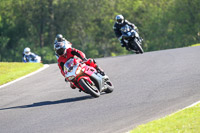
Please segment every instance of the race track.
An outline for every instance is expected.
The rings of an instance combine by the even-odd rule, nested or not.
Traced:
[[[141,55],[135,55],[135,54],[124,56],[104,58],[97,59],[98,64],[103,68],[112,81],[115,87],[113,93],[109,94],[103,94],[98,98],[94,98],[82,92],[80,93],[77,89],[73,90],[64,81],[64,79],[60,73],[57,64],[50,64],[50,67],[32,76],[0,89],[0,133],[124,133],[141,124],[160,118],[177,111],[191,104],[200,100],[200,47],[189,47],[187,48],[182,48],[152,52],[148,52]]]

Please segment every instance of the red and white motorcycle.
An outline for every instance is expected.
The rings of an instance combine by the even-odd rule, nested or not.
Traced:
[[[65,76],[66,80],[70,82],[76,87],[80,89],[80,91],[82,91],[94,97],[99,97],[101,93],[101,92],[110,93],[113,91],[114,87],[112,83],[107,75],[103,76],[102,75],[98,73],[96,69],[83,63],[80,59],[75,58],[71,58],[64,64],[64,68]]]

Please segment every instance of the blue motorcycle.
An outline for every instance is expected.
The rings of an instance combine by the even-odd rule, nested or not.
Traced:
[[[139,35],[132,27],[127,24],[120,29],[122,34],[122,38],[129,48],[135,52],[137,54],[141,53],[142,54],[144,52],[142,46],[141,48],[142,41],[141,37]]]

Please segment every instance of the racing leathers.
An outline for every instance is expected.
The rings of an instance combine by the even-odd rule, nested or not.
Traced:
[[[71,58],[73,58],[75,56],[79,57],[82,61],[84,61],[85,64],[90,66],[94,67],[97,71],[98,72],[103,75],[104,75],[104,73],[102,69],[100,69],[96,63],[97,62],[93,59],[88,59],[87,61],[85,54],[81,51],[78,50],[74,48],[70,48],[66,49],[66,51],[64,55],[60,56],[59,57],[57,61],[58,61],[58,65],[60,69],[62,75],[65,77],[64,68],[65,61],[66,62]],[[75,89],[75,85],[74,87],[73,84],[70,84],[71,88]]]
[[[75,56],[79,57],[81,60],[85,60],[85,58],[86,58],[84,53],[74,48],[68,48],[67,50],[66,48],[66,53],[64,55],[60,56],[59,57],[57,61],[58,61],[58,65],[61,71],[61,74],[65,77],[64,69],[64,65],[67,60],[74,57]]]
[[[114,31],[116,36],[120,42],[122,47],[126,47],[127,50],[129,50],[128,46],[126,44],[122,38],[122,34],[120,29],[127,24],[130,26],[138,32],[138,30],[136,26],[132,23],[131,23],[127,20],[126,20],[121,24],[119,24],[115,22],[114,27],[113,25],[113,29]]]
[[[22,57],[23,55],[22,60],[22,61],[26,63],[27,62],[39,62],[41,61],[37,59],[37,57],[41,58],[39,56],[33,53],[31,53],[28,55],[27,55],[23,53]]]

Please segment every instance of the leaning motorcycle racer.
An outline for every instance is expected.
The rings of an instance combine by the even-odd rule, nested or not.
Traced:
[[[113,28],[114,32],[116,36],[120,42],[122,47],[125,47],[128,51],[129,49],[129,48],[126,44],[122,38],[122,34],[120,29],[122,29],[120,28],[127,24],[137,31],[138,33],[138,28],[132,23],[125,19],[124,18],[122,15],[117,15],[115,18],[116,21],[115,22]]]
[[[54,45],[54,49],[56,53],[59,57],[57,61],[58,63],[58,65],[62,75],[65,77],[64,68],[65,61],[66,62],[71,58],[72,58],[76,56],[80,58],[85,64],[93,67],[97,70],[97,72],[104,76],[105,74],[103,70],[97,65],[95,60],[93,59],[87,59],[84,53],[81,51],[74,48],[66,48],[65,44],[62,42],[58,42]],[[74,87],[71,83],[70,86],[73,89],[75,89],[75,85]]]

